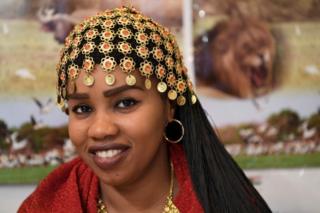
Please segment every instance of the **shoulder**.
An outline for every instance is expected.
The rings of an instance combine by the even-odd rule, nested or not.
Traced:
[[[72,210],[81,209],[82,203],[81,205],[83,194],[82,196],[83,190],[88,191],[91,187],[95,188],[96,183],[92,181],[96,179],[91,169],[79,158],[77,158],[67,163],[63,164],[50,173],[44,180],[42,180],[36,189],[22,204],[19,209],[18,213],[27,212],[37,212],[50,211],[55,209],[55,212],[59,212],[59,208],[68,209],[68,205],[71,208],[69,212],[73,212]]]
[[[174,202],[176,206],[181,212],[192,213],[197,213],[204,212],[195,192],[191,177],[188,163],[185,154],[182,144],[170,144],[170,157],[174,167],[174,172],[178,183],[179,191],[175,197]]]

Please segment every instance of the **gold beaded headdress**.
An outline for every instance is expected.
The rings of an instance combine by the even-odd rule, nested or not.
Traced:
[[[139,12],[132,8],[122,7],[103,12],[91,17],[76,25],[73,30],[66,39],[64,47],[62,50],[60,61],[57,66],[58,80],[57,88],[58,92],[57,102],[63,109],[66,105],[67,94],[75,92],[76,90],[75,82],[78,78],[80,72],[85,72],[86,74],[82,80],[85,85],[89,87],[93,85],[95,80],[92,75],[95,65],[100,65],[105,74],[105,81],[107,85],[113,85],[116,80],[113,73],[116,66],[120,66],[121,70],[127,74],[126,81],[127,85],[134,85],[136,82],[133,72],[139,71],[141,75],[145,77],[145,88],[150,89],[152,85],[150,78],[154,76],[158,79],[157,90],[161,93],[167,92],[169,100],[176,100],[178,105],[182,106],[188,101],[194,104],[197,100],[192,87],[192,84],[187,75],[187,70],[183,64],[181,53],[173,35],[165,28]],[[191,99],[187,100],[185,96],[186,92],[190,92]]]

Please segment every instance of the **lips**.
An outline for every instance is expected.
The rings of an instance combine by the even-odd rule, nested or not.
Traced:
[[[130,147],[131,146],[120,144],[97,144],[92,146],[90,146],[88,151],[92,156],[92,158],[94,162],[100,169],[105,170],[109,170],[113,168],[125,159],[129,153]]]

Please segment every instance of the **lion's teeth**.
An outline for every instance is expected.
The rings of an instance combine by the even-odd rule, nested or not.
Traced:
[[[121,150],[104,150],[102,151],[97,151],[96,154],[98,157],[105,158],[109,158],[113,157],[121,152]]]

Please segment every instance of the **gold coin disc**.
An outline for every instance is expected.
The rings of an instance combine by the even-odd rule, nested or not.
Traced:
[[[162,93],[163,93],[167,90],[167,86],[165,82],[159,82],[157,85],[157,90]]]
[[[92,86],[94,83],[94,77],[90,75],[86,75],[83,80],[83,83],[87,86]]]
[[[136,79],[133,75],[129,75],[126,77],[126,81],[127,85],[132,86],[136,84]]]
[[[178,105],[181,106],[185,105],[186,101],[186,98],[183,96],[179,96],[177,100]]]
[[[191,101],[192,99],[192,104],[195,104],[197,101],[197,97],[194,95],[192,95]]]
[[[170,90],[168,93],[168,98],[171,100],[175,100],[177,97],[177,92],[174,90]]]
[[[115,83],[115,79],[116,80],[114,75],[112,74],[108,74],[107,76],[106,74],[105,80],[106,84],[110,86],[111,86]]]
[[[147,90],[151,89],[152,85],[152,83],[150,79],[146,79],[145,81],[145,85],[146,89],[149,89]]]

